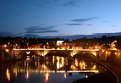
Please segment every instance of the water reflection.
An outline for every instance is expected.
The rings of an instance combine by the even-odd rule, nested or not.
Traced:
[[[10,73],[8,67],[6,70],[6,76],[9,82],[10,78]]]
[[[81,58],[81,59],[76,58],[73,60],[68,60],[68,58],[67,57],[51,56],[49,57],[47,57],[47,61],[43,61],[29,60],[28,59],[24,61],[20,61],[15,63],[3,64],[0,65],[0,74],[1,78],[0,79],[2,83],[10,83],[8,82],[17,83],[35,83],[33,82],[40,83],[69,83],[74,83],[72,82],[78,79],[87,78],[90,76],[106,71],[107,70],[103,67],[97,64],[92,62],[88,59]]]

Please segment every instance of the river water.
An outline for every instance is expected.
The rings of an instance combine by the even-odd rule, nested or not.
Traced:
[[[76,58],[73,60],[69,60],[65,57],[53,56],[49,57],[46,58],[49,58],[45,61],[44,59],[43,61],[38,59],[30,59],[29,57],[25,60],[20,61],[16,62],[12,62],[8,63],[0,64],[0,83],[72,83],[77,80],[80,79],[84,78],[88,78],[89,77],[97,74],[102,73],[107,70],[102,66],[93,62],[89,59],[80,58]]]

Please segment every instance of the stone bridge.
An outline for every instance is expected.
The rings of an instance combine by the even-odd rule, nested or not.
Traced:
[[[12,54],[14,56],[19,56],[19,58],[22,54],[24,56],[31,55],[35,55],[36,57],[36,55],[40,56],[44,56],[42,57],[51,55],[52,57],[52,55],[55,56],[61,56],[68,57],[69,56],[74,57],[78,55],[79,56],[82,54],[87,53],[91,55],[94,55],[95,57],[99,57],[99,54],[100,50],[98,49],[44,49],[41,48],[37,49],[13,49]]]

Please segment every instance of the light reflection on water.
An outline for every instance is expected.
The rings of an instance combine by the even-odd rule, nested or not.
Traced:
[[[1,65],[0,70],[0,76],[1,76],[0,80],[2,80],[1,83],[5,83],[9,82],[16,83],[35,83],[33,82],[40,83],[74,83],[72,82],[78,79],[87,78],[89,78],[87,77],[103,72],[107,70],[103,67],[92,62],[88,59],[78,59],[76,58],[72,61],[68,61],[67,58],[55,56],[51,56],[53,57],[49,57],[48,61],[40,61],[30,60],[20,61],[15,63],[5,64]]]

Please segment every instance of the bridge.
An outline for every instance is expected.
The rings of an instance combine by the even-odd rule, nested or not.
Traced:
[[[19,51],[24,50],[26,51],[31,50],[70,50],[83,51],[99,51],[99,49],[52,49],[40,48],[35,48],[37,49],[33,48],[21,49],[15,49],[17,48],[13,49],[14,50],[21,50]]]
[[[65,52],[63,53],[67,52],[70,53],[70,54],[72,57],[79,54],[80,52],[85,53],[90,53],[91,56],[91,54],[96,55],[96,57],[99,55],[100,50],[98,49],[48,49],[42,48],[32,49],[28,48],[30,49],[15,49],[17,48],[13,49],[13,53],[16,53],[18,51],[20,53],[22,52],[26,52],[28,54],[33,51],[38,52],[36,51],[43,52],[43,56],[45,56],[50,53],[54,51],[55,52],[59,53],[60,52]],[[104,52],[105,54],[109,56],[109,55],[114,55],[114,56],[119,57],[120,51],[119,52],[116,50],[109,50],[111,51],[108,50]],[[96,69],[92,70],[94,69],[90,70],[85,70],[73,71],[76,72],[93,72],[98,73],[98,70],[94,70]],[[35,71],[31,70],[30,72],[33,71],[34,72],[38,72],[36,71],[41,72],[45,72],[49,73],[52,72],[56,72],[52,70],[50,71],[51,70],[47,71],[44,70],[44,71],[39,70]],[[100,63],[100,61],[96,58],[93,58],[94,62]],[[60,70],[55,71],[58,72],[66,72],[62,70],[63,71]],[[22,69],[20,71],[24,72],[27,70]],[[64,59],[58,59],[58,61],[62,60]],[[68,72],[74,72],[70,70],[69,70]],[[57,69],[60,65],[58,67],[58,62],[57,65]],[[89,57],[92,59],[90,55]],[[27,74],[28,76],[28,71]],[[103,64],[102,62],[101,64]],[[118,81],[117,83],[119,83]],[[113,56],[110,56],[111,57]],[[83,65],[82,66],[83,68]],[[117,78],[117,75],[116,76]]]
[[[41,48],[29,48],[23,49],[25,48],[18,49],[14,48],[12,52],[12,55],[20,55],[24,54],[25,55],[29,55],[29,54],[42,56],[53,55],[58,56],[56,55],[62,56],[63,56],[63,55],[67,57],[68,56],[74,57],[76,55],[80,53],[88,53],[92,54],[97,57],[99,56],[99,51],[101,50],[97,49],[55,49],[51,48],[53,49]]]

